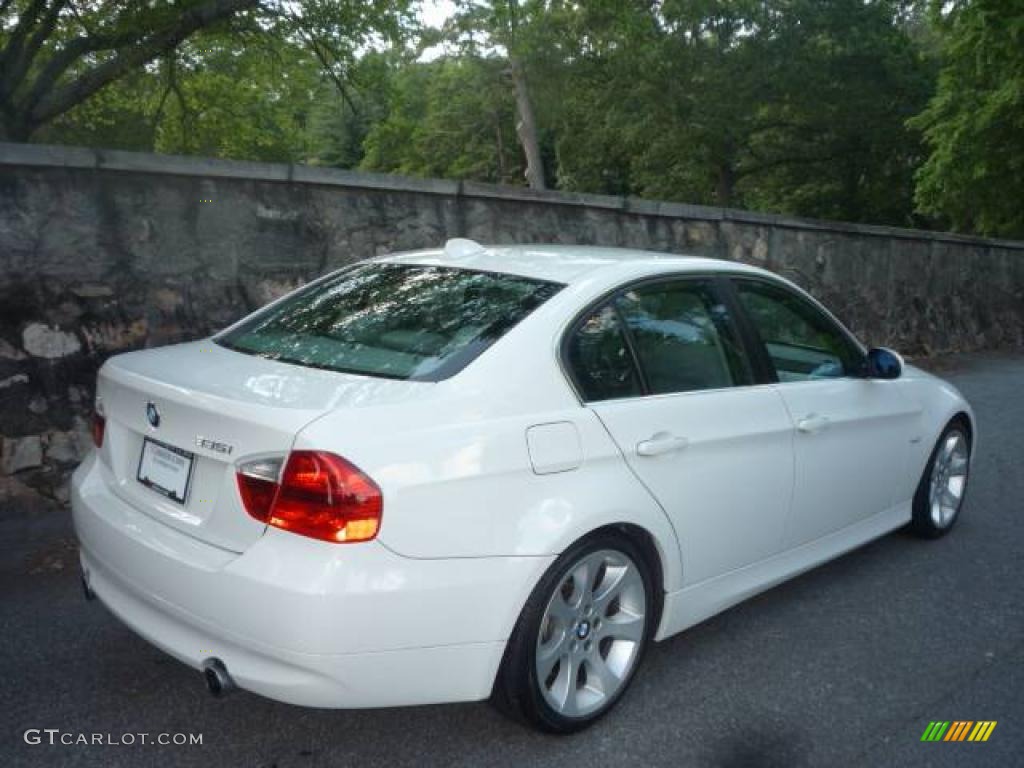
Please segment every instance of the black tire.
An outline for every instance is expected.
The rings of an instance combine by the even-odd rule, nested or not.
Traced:
[[[659,588],[653,575],[655,571],[641,550],[629,538],[602,530],[579,541],[560,555],[544,574],[526,602],[508,643],[492,694],[492,703],[506,715],[549,733],[568,734],[587,728],[610,711],[629,687],[655,632],[660,606],[655,589]],[[606,697],[599,708],[579,716],[569,717],[552,708],[541,689],[542,682],[537,671],[537,649],[545,613],[554,600],[557,590],[564,596],[564,586],[571,581],[570,574],[580,562],[588,558],[601,558],[605,552],[618,553],[634,564],[643,586],[644,624],[641,637],[635,648],[635,655],[628,670],[619,680],[613,694]],[[598,645],[586,645],[601,654],[598,630],[602,619],[596,614],[593,638]],[[609,608],[604,627],[613,626],[616,620],[615,608]],[[566,632],[565,637],[575,646],[580,635]],[[586,671],[582,687],[578,673],[574,690],[586,689]],[[592,607],[597,608],[598,600],[595,594]]]
[[[923,539],[937,539],[949,533],[959,519],[968,486],[971,449],[971,431],[965,419],[958,417],[950,421],[944,429],[929,456],[914,496],[912,507],[912,519],[908,527],[909,532]],[[956,435],[961,438],[966,449],[966,464],[963,469],[963,481],[959,498],[949,518],[945,519],[934,511],[935,504],[932,495],[932,486],[936,479],[937,463],[940,453]]]

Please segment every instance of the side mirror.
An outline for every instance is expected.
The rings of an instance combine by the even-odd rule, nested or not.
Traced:
[[[902,357],[894,351],[883,347],[869,349],[867,357],[867,373],[869,378],[890,380],[900,378],[904,364]]]

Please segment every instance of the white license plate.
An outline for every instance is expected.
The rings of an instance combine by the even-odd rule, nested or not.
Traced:
[[[148,438],[144,439],[137,475],[138,482],[182,505],[186,500],[195,454],[157,442]]]

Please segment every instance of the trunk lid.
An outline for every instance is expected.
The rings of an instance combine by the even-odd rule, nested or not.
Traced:
[[[207,340],[115,356],[101,368],[96,389],[107,421],[101,457],[109,470],[111,492],[147,515],[207,543],[240,553],[261,536],[266,526],[248,515],[243,506],[236,487],[235,466],[239,461],[259,455],[288,453],[300,429],[330,410],[398,402],[425,395],[434,386],[428,383],[382,379],[301,367],[232,351]],[[190,476],[183,503],[173,500],[140,482],[138,476],[144,444],[147,439],[192,456]],[[150,422],[151,403],[159,417],[155,426]],[[151,467],[153,448],[145,466]]]

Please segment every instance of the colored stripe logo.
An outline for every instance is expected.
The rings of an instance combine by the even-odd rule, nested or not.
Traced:
[[[929,741],[964,742],[962,741],[979,742],[988,741],[998,721],[933,721],[928,724],[921,738],[922,742]]]

